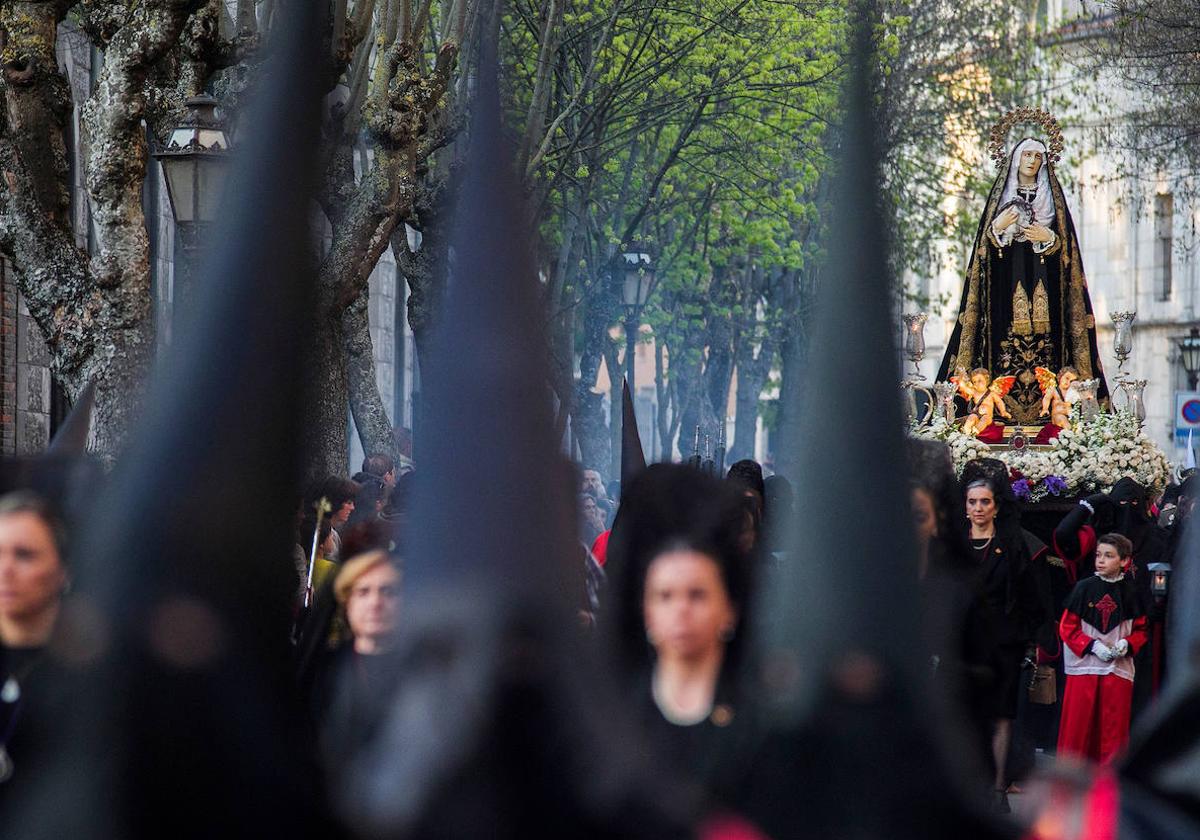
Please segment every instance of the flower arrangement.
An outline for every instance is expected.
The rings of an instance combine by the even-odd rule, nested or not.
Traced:
[[[1021,500],[1036,503],[1049,496],[1062,496],[1069,495],[1067,482],[1059,475],[1047,475],[1043,478],[1035,481],[1028,478],[1020,471],[1010,468],[1010,475],[1011,487],[1016,497]]]
[[[1051,444],[1051,452],[1063,467],[1063,476],[1076,493],[1082,495],[1109,490],[1121,478],[1129,476],[1157,495],[1168,483],[1171,467],[1166,455],[1140,430],[1137,419],[1124,408],[1110,414],[1100,414],[1086,424],[1073,410],[1071,428],[1064,430]]]
[[[1140,429],[1135,417],[1123,408],[1084,422],[1077,406],[1072,412],[1070,428],[1064,430],[1044,449],[994,450],[972,437],[961,433],[956,426],[939,417],[926,426],[912,428],[911,434],[921,438],[944,441],[949,447],[959,473],[969,460],[984,457],[998,458],[1009,467],[1013,491],[1020,499],[1036,503],[1050,496],[1081,496],[1109,490],[1120,478],[1130,476],[1154,494],[1161,492],[1169,480],[1171,467],[1166,455]]]

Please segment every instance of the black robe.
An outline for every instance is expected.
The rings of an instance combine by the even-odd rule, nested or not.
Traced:
[[[1147,614],[1145,603],[1134,581],[1127,575],[1114,582],[1106,581],[1098,575],[1093,574],[1080,580],[1067,598],[1064,609],[1104,633],[1126,620],[1134,620]]]
[[[1041,413],[1042,394],[1033,368],[1044,367],[1056,372],[1069,365],[1076,368],[1082,379],[1100,378],[1098,398],[1103,401],[1108,395],[1098,350],[1094,318],[1076,232],[1059,183],[1052,167],[1047,173],[1056,213],[1048,227],[1056,234],[1056,241],[1044,254],[1035,253],[1030,242],[1014,242],[1002,248],[991,232],[991,225],[998,212],[1012,162],[1011,158],[991,188],[970,255],[957,319],[938,372],[937,380],[945,381],[959,369],[985,368],[993,377],[1013,375],[1018,379],[1005,401],[1015,423],[1033,425],[1049,419]],[[1019,285],[1029,305],[1028,317],[1014,319],[1014,292]],[[1037,304],[1039,287],[1045,289],[1045,311]]]

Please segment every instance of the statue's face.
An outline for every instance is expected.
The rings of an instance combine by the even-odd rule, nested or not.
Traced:
[[[982,373],[978,373],[971,377],[971,380],[974,386],[978,390],[983,390],[988,386],[989,382],[988,377]]]
[[[1078,379],[1077,375],[1071,372],[1062,372],[1059,377],[1060,389],[1065,392]]]
[[[1041,168],[1043,161],[1043,155],[1041,151],[1031,149],[1022,152],[1020,156],[1018,173],[1028,179],[1035,178]]]

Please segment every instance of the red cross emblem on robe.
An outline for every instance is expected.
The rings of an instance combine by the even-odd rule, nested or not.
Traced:
[[[1095,605],[1095,609],[1101,614],[1102,622],[1101,632],[1107,633],[1111,614],[1118,609],[1118,606],[1112,598],[1110,594],[1105,594]]]

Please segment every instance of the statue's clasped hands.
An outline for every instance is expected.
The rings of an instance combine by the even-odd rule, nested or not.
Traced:
[[[1016,209],[1012,207],[1007,207],[997,218],[995,224],[997,229],[1001,231],[1005,230],[1019,219],[1018,213]]]
[[[1042,243],[1053,241],[1054,235],[1050,229],[1043,225],[1035,223],[1022,228],[1022,235],[1028,241]]]

